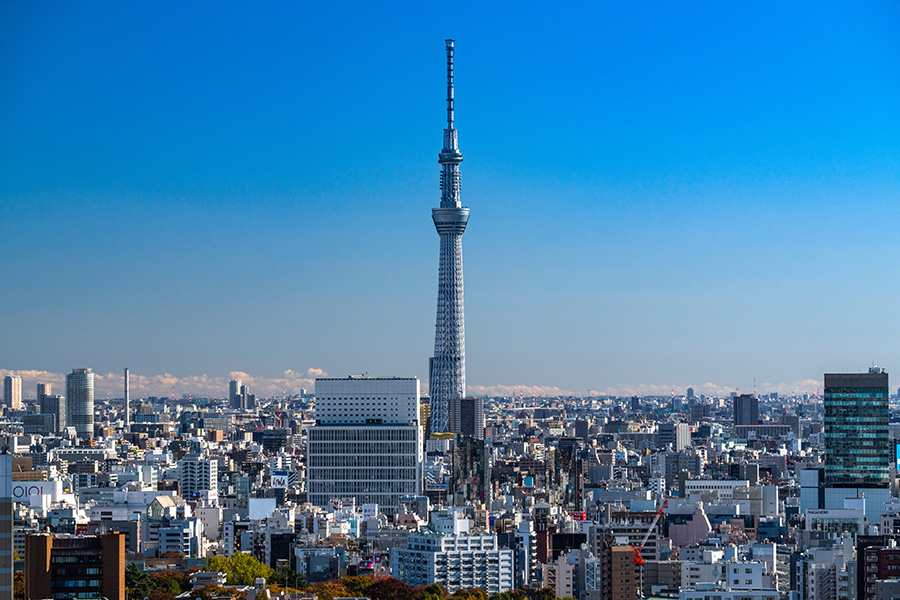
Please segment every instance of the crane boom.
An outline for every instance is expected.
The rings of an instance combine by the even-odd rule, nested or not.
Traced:
[[[649,539],[660,518],[663,511],[667,505],[668,499],[665,499],[656,514],[642,541],[639,546],[631,544],[635,554],[633,560],[635,564],[644,564],[645,561],[641,555],[641,551]]]

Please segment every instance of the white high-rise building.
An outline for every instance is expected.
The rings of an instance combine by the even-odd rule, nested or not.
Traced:
[[[377,504],[384,513],[391,514],[398,509],[400,496],[422,495],[423,442],[421,425],[419,421],[419,383],[417,378],[317,378],[315,414],[317,424],[309,429],[307,471],[309,499],[314,505],[329,507],[334,499],[354,498],[357,504]]]
[[[454,514],[445,518],[433,519],[433,531],[408,535],[406,548],[392,548],[391,563],[392,576],[412,586],[421,586],[441,583],[451,594],[460,589],[479,588],[491,594],[513,590],[514,580],[513,550],[499,548],[496,533],[470,533],[468,520]]]
[[[4,397],[6,406],[14,410],[21,410],[22,406],[21,387],[21,377],[17,375],[7,375],[4,379]]]
[[[186,456],[179,462],[181,494],[184,499],[191,500],[203,498],[213,500],[217,498],[218,490],[218,465],[217,461],[205,458],[195,454]]]

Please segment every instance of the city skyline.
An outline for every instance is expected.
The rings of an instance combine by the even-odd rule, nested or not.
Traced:
[[[131,367],[134,394],[212,392],[239,371],[258,394],[315,378],[315,373],[418,376],[424,383],[433,340],[435,239],[426,215],[437,199],[434,137],[443,109],[442,40],[458,39],[458,117],[466,137],[466,201],[479,209],[467,232],[467,383],[471,393],[669,393],[752,390],[815,392],[825,372],[857,372],[874,361],[893,373],[900,319],[892,301],[900,285],[881,265],[897,252],[898,115],[900,42],[894,34],[900,11],[896,5],[755,7],[706,4],[689,7],[579,6],[559,15],[462,3],[452,17],[437,9],[408,15],[392,6],[345,11],[337,7],[182,7],[176,20],[168,7],[5,5],[0,20],[0,75],[9,83],[0,96],[0,247],[9,280],[1,293],[0,372],[23,374],[23,398],[35,393],[29,371],[46,371],[58,391],[71,368],[92,367],[99,394],[121,394],[123,366]]]
[[[191,394],[200,397],[229,398],[229,382],[236,378],[264,397],[281,396],[286,390],[289,395],[299,394],[301,389],[313,394],[316,377],[347,376],[395,377],[404,375],[395,373],[328,373],[321,369],[311,368],[304,372],[287,371],[279,377],[254,376],[242,371],[232,371],[225,375],[199,375],[177,376],[170,373],[143,375],[130,370],[130,387],[132,399],[142,399],[151,396],[172,398],[173,386],[176,399]],[[753,381],[748,387],[721,385],[711,382],[683,385],[620,384],[602,389],[579,390],[548,386],[507,386],[503,385],[483,386],[468,386],[469,396],[521,396],[526,400],[535,397],[641,396],[666,397],[674,393],[679,397],[685,397],[688,388],[693,388],[697,396],[727,397],[733,393],[753,393]],[[820,378],[777,384],[761,380],[756,383],[759,394],[777,393],[785,397],[823,394],[823,380],[820,374]],[[0,369],[0,375],[17,374],[22,377],[23,399],[36,398],[37,383],[65,386],[66,373],[31,370],[12,370]],[[124,379],[123,373],[111,371],[104,374],[95,371],[95,397],[121,398]],[[427,391],[426,381],[422,379],[423,391]]]

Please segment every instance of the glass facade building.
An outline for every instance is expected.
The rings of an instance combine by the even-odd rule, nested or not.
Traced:
[[[888,397],[889,393],[888,374],[874,367],[868,373],[852,374],[825,374],[824,420],[825,452],[825,486],[832,488],[887,488],[889,484],[891,452],[890,446]]]

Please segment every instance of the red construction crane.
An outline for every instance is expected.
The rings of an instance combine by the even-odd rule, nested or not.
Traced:
[[[665,499],[655,516],[653,521],[639,546],[634,544],[632,546],[634,553],[633,562],[637,565],[643,565],[645,562],[641,555],[642,549],[649,539],[660,518],[663,511],[666,508],[668,499]]]

